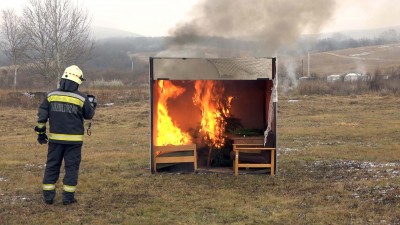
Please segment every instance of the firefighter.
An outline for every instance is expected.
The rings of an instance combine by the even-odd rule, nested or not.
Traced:
[[[64,159],[65,174],[63,180],[63,204],[67,205],[78,202],[75,198],[75,194],[78,178],[79,168],[81,160],[81,151],[83,142],[84,128],[84,119],[92,119],[95,113],[96,100],[93,95],[90,102],[88,96],[78,91],[79,85],[84,81],[82,72],[78,66],[74,65],[66,68],[61,78],[60,87],[52,92],[48,93],[47,97],[39,107],[37,125],[34,129],[38,135],[37,141],[41,144],[48,144],[48,150],[46,166],[43,179],[43,192],[44,202],[52,205],[56,194],[56,183],[59,177],[62,162]],[[46,124],[49,120],[49,132],[47,137],[46,133]]]

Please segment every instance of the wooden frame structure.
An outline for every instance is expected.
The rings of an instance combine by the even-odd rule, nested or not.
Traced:
[[[164,163],[193,163],[195,172],[197,169],[197,154],[196,147],[195,143],[190,145],[183,145],[157,146],[153,146],[153,167],[154,172],[157,172],[157,164]],[[180,151],[181,152],[193,152],[193,156],[179,156]],[[167,153],[176,153],[178,154],[172,156],[172,155]]]
[[[238,172],[239,168],[270,168],[271,170],[271,176],[274,176],[275,172],[275,148],[265,147],[261,144],[233,144],[233,150],[235,154],[234,167],[234,172],[235,176],[238,176]],[[267,161],[264,163],[240,163],[240,157],[239,159],[240,152],[253,153],[255,154],[260,152],[261,151],[270,151],[271,153],[271,161],[269,164]]]
[[[149,57],[150,117],[150,172],[155,174],[157,164],[163,163],[168,164],[193,162],[196,171],[197,167],[197,154],[196,145],[194,148],[171,146],[156,146],[156,138],[158,130],[157,123],[157,114],[158,104],[157,83],[161,80],[169,80],[175,82],[188,82],[200,80],[214,80],[238,83],[243,84],[242,88],[247,87],[245,82],[265,82],[265,94],[257,98],[264,102],[256,103],[264,108],[258,111],[263,114],[262,122],[256,123],[266,128],[268,124],[268,116],[271,109],[270,104],[272,100],[273,111],[272,124],[271,129],[274,134],[273,141],[273,146],[266,146],[271,148],[248,146],[251,152],[258,151],[271,151],[271,156],[272,162],[258,165],[256,164],[249,166],[243,163],[236,163],[236,176],[238,168],[248,167],[271,168],[271,175],[274,175],[278,170],[278,158],[276,154],[277,142],[277,104],[278,102],[276,85],[277,79],[277,59],[273,57],[224,58],[192,58],[158,57]],[[180,151],[194,151],[193,156],[178,156]],[[245,146],[236,145],[236,150],[238,153],[244,151]],[[250,143],[246,141],[245,143],[240,143],[235,141],[235,144],[258,144],[261,142]],[[176,154],[164,154],[168,152],[176,152]],[[248,124],[254,121],[249,119]],[[199,145],[199,148],[201,143],[193,143]],[[263,148],[263,149],[255,149],[253,148]],[[258,127],[253,125],[251,127]],[[186,148],[185,150],[180,148]]]

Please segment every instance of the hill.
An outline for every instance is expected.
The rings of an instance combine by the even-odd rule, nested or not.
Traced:
[[[311,59],[311,69],[310,70],[318,74],[324,75],[333,74],[340,74],[350,72],[359,72],[365,74],[370,71],[370,73],[379,68],[383,69],[400,65],[400,58],[398,57],[400,54],[400,43],[397,44],[374,46],[340,50],[320,53],[312,54]]]
[[[92,33],[95,39],[103,39],[121,37],[142,37],[143,35],[138,34],[127,31],[117,29],[102,27],[98,27],[94,26],[93,28],[92,26]]]
[[[334,32],[326,33],[315,35],[313,36],[318,36],[319,39],[329,38],[332,37],[337,36],[337,34],[343,35],[343,37],[355,39],[372,39],[377,38],[384,32],[388,30],[394,30],[398,32],[399,34],[400,30],[400,26],[394,26],[390,27],[386,27],[371,29],[348,30],[346,30],[338,32]]]
[[[400,66],[400,43],[397,44],[381,45],[365,47],[353,48],[331,51],[314,53],[310,54],[310,73],[313,73],[320,77],[332,74],[342,74],[352,72],[357,72],[365,74],[368,73],[372,73],[377,69],[386,69],[392,67],[396,67]],[[303,55],[296,58],[296,60],[301,68],[301,59],[304,63],[304,74],[307,74],[307,55]]]

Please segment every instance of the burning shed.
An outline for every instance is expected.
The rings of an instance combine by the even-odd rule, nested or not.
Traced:
[[[150,148],[151,154],[151,172],[162,170],[173,171],[177,168],[190,167],[195,170],[199,168],[223,167],[231,169],[232,164],[236,175],[240,168],[265,168],[272,176],[276,168],[276,144],[277,134],[276,121],[277,117],[276,70],[276,58],[150,58],[150,78],[151,132]]]

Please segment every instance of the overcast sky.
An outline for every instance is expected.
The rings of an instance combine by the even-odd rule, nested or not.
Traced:
[[[92,25],[97,26],[106,27],[128,31],[147,36],[163,36],[168,35],[168,31],[178,23],[190,19],[191,9],[202,0],[72,0],[77,6],[86,8],[92,16]],[[398,0],[337,0],[337,7],[333,18],[322,28],[321,32],[333,32],[347,30],[376,28],[394,26],[400,25],[400,5]],[[27,0],[0,0],[0,9],[13,8],[19,11],[27,2]],[[245,0],[250,3],[252,0]]]

